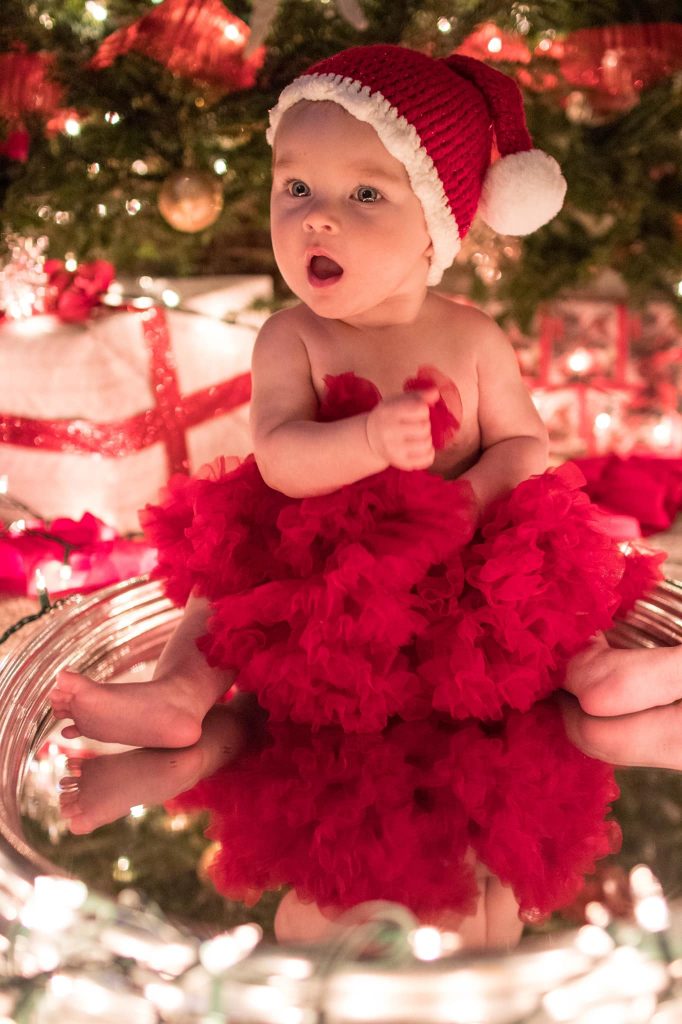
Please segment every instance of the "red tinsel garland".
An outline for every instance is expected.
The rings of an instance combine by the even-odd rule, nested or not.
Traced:
[[[221,0],[166,0],[132,24],[113,33],[104,40],[90,63],[91,67],[99,69],[108,67],[120,56],[135,51],[163,64],[172,72],[227,91],[250,88],[254,85],[256,73],[263,63],[265,50],[262,46],[245,58],[244,50],[250,34],[250,27],[226,9]]]

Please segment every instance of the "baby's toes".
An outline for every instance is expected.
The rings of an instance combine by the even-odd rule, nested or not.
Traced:
[[[76,792],[60,793],[59,802],[60,812],[63,817],[68,819],[72,817],[76,814],[80,813],[80,793]]]
[[[82,737],[83,735],[82,731],[74,724],[67,726],[61,730],[61,735],[66,739],[74,739]],[[60,716],[58,717],[70,717],[68,713]]]
[[[70,832],[75,835],[82,835],[87,834],[95,830],[99,825],[98,821],[86,813],[81,813],[69,818],[68,823],[68,827]]]
[[[71,696],[77,693],[89,680],[73,670],[67,669],[62,669],[57,673],[56,680],[56,690],[63,694]]]
[[[57,685],[49,694],[48,698],[54,714],[57,718],[69,717],[71,706],[73,701],[73,697],[71,693],[63,690]]]

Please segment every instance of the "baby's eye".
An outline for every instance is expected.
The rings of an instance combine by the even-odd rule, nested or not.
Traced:
[[[288,190],[291,195],[298,198],[309,196],[311,193],[309,187],[301,180],[291,180],[287,185]]]
[[[376,203],[381,197],[381,195],[377,189],[371,186],[359,186],[354,193],[355,198],[362,203]]]

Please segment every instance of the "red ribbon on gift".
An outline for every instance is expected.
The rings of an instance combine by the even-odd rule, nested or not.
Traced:
[[[227,413],[249,401],[251,393],[250,373],[245,373],[185,396],[181,395],[171,344],[167,318],[162,308],[154,307],[140,313],[143,336],[150,354],[149,381],[155,404],[152,408],[124,419],[99,423],[81,419],[62,419],[47,420],[0,414],[0,443],[40,450],[101,455],[113,458],[130,454],[158,442],[165,446],[169,474],[189,471],[189,460],[186,442],[186,431],[209,418]]]

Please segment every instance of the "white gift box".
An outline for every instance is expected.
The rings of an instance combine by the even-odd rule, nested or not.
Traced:
[[[250,357],[258,325],[265,315],[246,312],[256,299],[270,299],[271,279],[261,276],[199,280],[187,284],[187,301],[195,308],[210,309],[213,315],[176,309],[115,312],[98,315],[83,324],[65,324],[53,317],[43,316],[0,324],[0,475],[6,476],[10,493],[45,518],[60,516],[78,518],[87,510],[123,532],[139,530],[137,511],[154,498],[172,471],[187,467],[191,471],[221,454],[245,455],[249,451],[248,406]],[[182,282],[167,283],[183,298]],[[238,317],[238,323],[225,323],[214,316]]]

